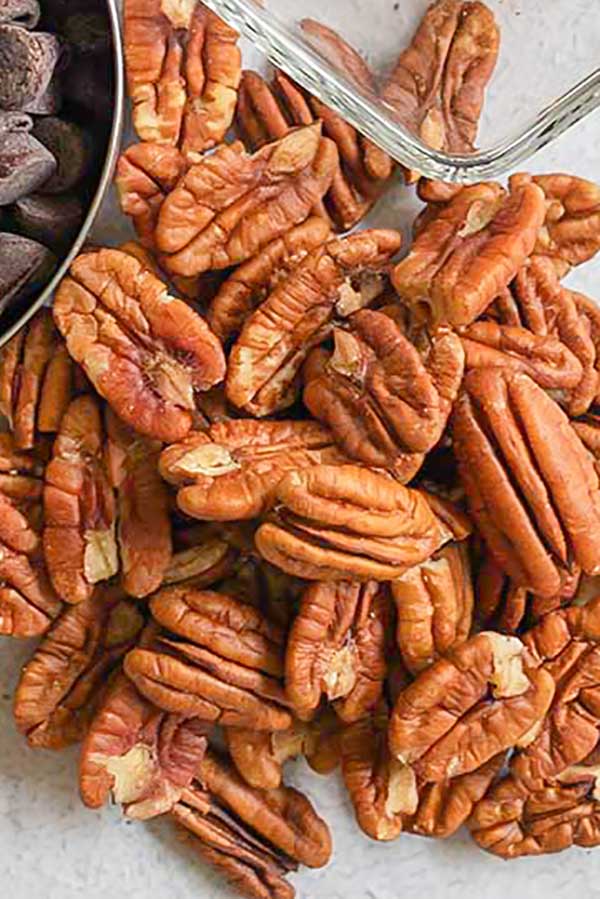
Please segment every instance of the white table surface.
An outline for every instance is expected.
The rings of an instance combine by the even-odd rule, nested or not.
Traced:
[[[94,813],[81,806],[77,791],[77,749],[58,754],[31,750],[15,731],[11,714],[11,698],[20,667],[30,655],[35,642],[0,639],[0,899],[211,899],[231,897],[221,880],[205,870],[189,849],[179,845],[169,824],[160,820],[143,825],[126,822],[114,806]],[[292,877],[300,899],[514,899],[562,899],[568,897],[600,897],[600,852],[575,849],[558,855],[505,863],[479,851],[464,832],[445,842],[405,836],[392,844],[378,845],[359,833],[337,775],[322,779],[300,762],[289,765],[288,781],[306,791],[333,830],[335,860],[322,871],[305,871]],[[530,161],[530,172],[565,171],[600,180],[600,112],[596,112]],[[375,215],[375,223],[407,229],[414,204],[409,191],[399,186]],[[96,242],[116,243],[129,234],[126,222],[115,215],[114,196],[109,199],[92,236]],[[571,275],[569,284],[600,298],[600,260]]]

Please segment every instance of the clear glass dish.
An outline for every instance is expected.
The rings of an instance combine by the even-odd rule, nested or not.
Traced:
[[[600,44],[600,10],[597,0],[486,0],[500,28],[500,51],[497,65],[487,89],[475,152],[465,155],[449,154],[432,149],[400,123],[392,107],[346,76],[328,51],[322,48],[302,30],[301,21],[312,17],[335,30],[351,45],[363,55],[378,77],[385,78],[402,50],[407,47],[431,0],[303,0],[302,5],[290,0],[207,0],[207,5],[233,25],[279,67],[333,108],[401,163],[429,177],[466,182],[495,177],[517,167],[525,159],[600,105],[600,69],[594,67]]]

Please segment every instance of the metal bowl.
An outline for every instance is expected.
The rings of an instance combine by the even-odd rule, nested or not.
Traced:
[[[80,251],[92,226],[112,181],[112,177],[120,149],[124,114],[124,66],[118,0],[105,0],[112,38],[113,76],[114,81],[112,102],[113,106],[112,120],[105,158],[95,192],[90,203],[86,216],[74,242],[45,287],[36,298],[28,300],[27,308],[20,312],[4,331],[0,319],[0,347],[10,340],[32,317],[44,305],[51,299],[53,293],[66,273],[71,263]]]

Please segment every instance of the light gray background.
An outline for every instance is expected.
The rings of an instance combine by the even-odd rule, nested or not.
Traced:
[[[21,664],[29,657],[34,644],[0,638],[0,899],[114,899],[124,897],[131,899],[229,899],[228,891],[199,864],[189,850],[179,845],[168,823],[133,824],[123,821],[116,807],[90,813],[78,800],[76,774],[77,750],[56,754],[31,750],[15,732],[11,715],[11,698]],[[411,896],[426,899],[557,899],[569,896],[599,897],[600,854],[576,849],[556,856],[505,863],[479,852],[464,833],[444,843],[407,836],[393,844],[376,845],[357,830],[337,776],[321,779],[300,763],[290,765],[289,780],[306,791],[332,827],[334,842],[334,862],[320,872],[305,871],[293,878],[300,899],[398,899]],[[531,160],[531,172],[567,170],[589,178],[600,178],[599,151],[600,113],[596,113]],[[406,228],[414,205],[409,191],[399,187],[378,211],[374,223]],[[95,228],[94,239],[114,243],[128,234],[125,223],[115,223],[113,196]],[[569,284],[600,298],[600,261],[570,276]]]

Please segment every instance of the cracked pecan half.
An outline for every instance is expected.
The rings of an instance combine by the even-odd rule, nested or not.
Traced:
[[[288,636],[285,661],[285,679],[286,693],[294,711],[301,720],[311,720],[324,697],[333,704],[337,714],[343,721],[352,722],[358,720],[376,706],[381,696],[387,670],[386,657],[387,628],[390,621],[390,599],[384,587],[372,581],[364,584],[344,582],[311,584],[306,590]]]
[[[555,692],[554,678],[546,670],[535,667],[534,660],[529,658],[524,644],[516,638],[484,631],[452,651],[423,672],[397,698],[390,721],[389,739],[392,756],[412,767],[417,778],[426,782],[437,782],[473,772],[502,751],[531,740],[533,729],[540,726],[548,711]]]
[[[147,699],[166,711],[198,717],[206,721],[261,730],[285,730],[292,724],[283,689],[283,632],[266,620],[258,610],[227,595],[182,586],[163,589],[152,598],[150,606],[154,618],[164,629],[149,648],[137,648],[128,654],[124,664],[125,672]]]
[[[128,90],[133,109],[133,124],[141,140],[181,146],[183,153],[192,158],[222,141],[233,119],[241,70],[241,53],[237,46],[238,34],[202,3],[191,0],[124,0],[124,44]]]
[[[74,378],[73,365],[65,346],[54,326],[50,310],[43,309],[0,350],[0,413],[5,416],[14,436],[15,448],[27,451],[34,448],[39,434],[55,433],[72,395]]]
[[[256,416],[264,416],[285,408],[294,402],[298,394],[300,369],[311,348],[319,344],[330,334],[335,317],[344,318],[381,296],[386,288],[390,261],[401,245],[401,236],[397,231],[373,229],[331,241],[314,250],[275,288],[246,321],[229,357],[226,387],[228,399],[236,406]]]
[[[106,416],[107,441],[105,455],[110,481],[116,492],[118,526],[117,539],[119,551],[121,582],[126,592],[133,597],[144,597],[159,588],[171,561],[172,551],[169,494],[157,468],[161,444],[143,437],[124,424],[108,409]]]
[[[125,815],[131,819],[145,820],[171,811],[189,786],[206,749],[206,726],[198,720],[165,713],[143,698],[127,678],[121,673],[114,682],[92,721],[82,746],[79,765],[79,784],[81,797],[85,805],[95,809],[103,806],[110,796],[114,802],[121,804]]]
[[[303,223],[291,229],[285,234],[270,243],[260,252],[234,270],[221,286],[211,303],[207,313],[207,319],[215,334],[224,342],[238,335],[245,321],[251,314],[304,258],[311,251],[316,249],[328,240],[331,234],[328,224],[321,218],[312,216]]]
[[[97,391],[106,399],[120,418],[134,429],[155,439],[172,441],[182,439],[191,428],[196,410],[195,392],[206,390],[222,380],[225,372],[225,361],[220,343],[202,318],[186,303],[170,296],[166,286],[134,257],[119,250],[103,249],[81,255],[72,264],[69,276],[62,281],[54,301],[54,318],[66,341],[69,352],[81,365]]]
[[[593,459],[583,445],[562,409],[526,375],[501,369],[484,369],[469,373],[454,413],[454,448],[471,515],[497,564],[518,584],[541,596],[551,597],[560,592],[562,576],[576,564],[588,575],[600,571],[598,552],[600,545],[600,494]]]
[[[293,471],[284,476],[277,487],[276,498],[279,505],[273,519],[261,525],[255,535],[256,548],[265,559],[288,573],[311,580],[390,580],[402,575],[409,568],[425,560],[452,538],[456,523],[450,515],[444,521],[433,509],[423,493],[404,487],[386,474],[352,465],[320,465],[304,471]]]
[[[544,194],[537,185],[526,183],[513,189],[508,196],[498,184],[483,183],[463,188],[421,228],[407,257],[396,266],[392,275],[393,283],[401,298],[420,314],[435,324],[468,325],[480,315],[510,283],[533,250],[545,213]]]
[[[258,253],[269,243],[304,221],[329,187],[337,162],[337,149],[330,140],[321,137],[321,124],[316,124],[293,131],[280,140],[265,146],[252,155],[246,154],[241,142],[223,146],[191,167],[164,201],[159,212],[155,236],[156,246],[162,254],[162,264],[171,274],[191,276],[213,269],[223,269],[243,262]]]
[[[226,521],[255,518],[265,513],[273,504],[278,483],[286,472],[321,464],[342,461],[342,456],[335,446],[331,433],[314,421],[268,421],[234,420],[211,426],[206,432],[193,432],[183,442],[166,447],[160,458],[160,472],[166,480],[178,486],[177,502],[180,509],[195,518]]]
[[[330,427],[339,445],[350,457],[371,466],[390,468],[402,483],[411,480],[423,461],[422,455],[434,447],[440,440],[462,381],[464,357],[460,339],[447,329],[433,334],[425,354],[421,355],[404,334],[402,328],[385,313],[366,309],[351,315],[345,328],[334,328],[334,353],[315,350],[305,369],[304,403],[314,416]]]
[[[116,510],[114,494],[107,473],[104,456],[104,433],[99,405],[93,397],[86,395],[73,400],[64,415],[54,444],[52,457],[45,470],[43,547],[47,568],[54,587],[59,596],[69,603],[77,603],[90,598],[97,583],[108,580],[117,573],[119,565],[116,537]]]
[[[467,546],[463,544],[451,544],[443,548],[428,560],[411,569],[391,583],[391,592],[396,608],[396,640],[404,665],[414,676],[468,639],[471,628],[474,600],[470,566]]]
[[[486,88],[495,67],[499,49],[500,33],[491,10],[482,3],[459,0],[440,0],[429,7],[414,36],[410,46],[402,52],[381,92],[381,98],[401,122],[430,147],[445,152],[465,154],[473,151]],[[419,174],[409,173],[409,181],[418,180]]]
[[[96,591],[92,598],[70,607],[65,608],[23,669],[14,697],[14,717],[19,731],[25,734],[30,746],[51,749],[61,749],[82,739],[85,734],[111,672],[115,670],[126,652],[134,646],[143,626],[143,618],[133,603],[127,600],[121,592],[113,589]]]

